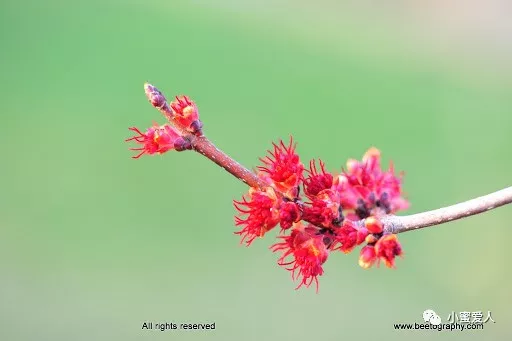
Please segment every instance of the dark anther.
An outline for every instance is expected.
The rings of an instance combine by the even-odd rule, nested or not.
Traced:
[[[343,209],[341,205],[339,205],[338,210],[338,217],[332,220],[332,225],[340,227],[344,220],[343,211]]]
[[[383,192],[380,197],[380,200],[384,202],[387,202],[388,198],[388,194],[387,192]]]
[[[343,217],[339,217],[337,218],[336,218],[331,221],[332,225],[339,227],[343,222]]]
[[[176,151],[181,151],[188,150],[192,149],[192,146],[189,140],[185,138],[181,137],[178,137],[174,143],[174,147]]]
[[[328,228],[320,228],[318,232],[317,233],[317,234],[322,235],[322,234],[326,234],[329,230]]]
[[[323,238],[323,242],[327,247],[331,247],[329,246],[331,245],[333,240],[332,239],[332,238],[328,236],[324,236]]]
[[[369,196],[369,200],[372,204],[373,202],[374,204],[376,197],[374,192],[371,192]]]
[[[384,209],[387,215],[388,214],[389,214],[391,210],[389,200],[389,196],[387,192],[383,192],[380,197],[380,207]]]
[[[355,210],[356,216],[357,214],[359,218],[362,219],[366,218],[370,216],[370,213],[365,203],[362,199],[358,199],[357,206]]]

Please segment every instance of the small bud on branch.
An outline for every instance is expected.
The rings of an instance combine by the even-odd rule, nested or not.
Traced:
[[[161,154],[171,150],[182,151],[192,149],[203,155],[248,185],[250,191],[239,201],[234,200],[234,205],[239,214],[235,218],[235,225],[242,229],[234,233],[241,237],[241,242],[248,246],[279,225],[278,240],[270,249],[282,253],[277,263],[290,271],[293,279],[299,281],[297,288],[315,283],[318,291],[318,277],[324,273],[323,266],[330,254],[338,251],[349,253],[359,245],[366,244],[360,250],[359,265],[365,270],[382,261],[388,268],[395,268],[395,258],[404,254],[396,234],[443,223],[480,213],[512,202],[512,187],[459,204],[427,212],[406,216],[396,216],[395,213],[408,208],[409,202],[403,197],[402,186],[403,173],[396,174],[392,162],[386,171],[381,168],[380,151],[372,146],[359,161],[350,158],[339,174],[333,174],[327,171],[323,162],[311,160],[306,170],[296,150],[296,145],[291,136],[288,143],[276,142],[266,157],[260,159],[261,163],[256,174],[241,165],[215,146],[203,133],[197,105],[188,96],[176,96],[174,101],[169,104],[163,94],[151,84],[145,82],[144,89],[149,102],[170,122],[161,126],[153,125],[144,134],[136,128],[130,128],[136,135],[126,140],[139,144],[140,148],[130,148],[139,152],[133,159],[144,155]]]

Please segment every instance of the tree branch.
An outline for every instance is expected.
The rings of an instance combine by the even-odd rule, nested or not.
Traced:
[[[251,187],[263,189],[267,186],[264,182],[251,171],[233,159],[213,144],[209,139],[204,136],[199,137],[194,137],[191,141],[193,149],[209,159]]]
[[[149,83],[145,83],[144,86],[146,96],[152,105],[179,131],[181,135],[189,141],[193,149],[209,159],[251,187],[262,188],[266,186],[264,182],[248,169],[230,157],[217,147],[207,138],[203,135],[196,136],[187,130],[176,118],[173,111],[169,105],[165,97],[162,92]]]
[[[415,230],[431,226],[439,225],[444,223],[482,213],[504,205],[512,203],[512,186],[498,191],[460,203],[430,211],[420,213],[406,216],[395,216],[391,215],[383,218],[384,230],[391,233],[401,233]]]

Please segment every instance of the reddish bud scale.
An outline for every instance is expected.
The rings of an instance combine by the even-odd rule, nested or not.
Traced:
[[[152,85],[148,83],[144,83],[144,88],[146,96],[154,108],[162,108],[167,105],[166,99],[163,95],[157,88]]]
[[[365,242],[368,244],[375,244],[378,240],[379,239],[376,235],[372,234],[368,234],[366,238],[365,237]]]
[[[366,228],[370,233],[374,233],[377,234],[382,233],[383,229],[382,223],[375,217],[374,216],[370,216],[364,220],[364,223]]]
[[[362,268],[367,269],[373,266],[377,259],[377,258],[374,245],[366,245],[360,250],[359,264]]]
[[[173,121],[173,117],[174,115],[166,99],[162,93],[158,89],[152,85],[148,83],[144,83],[144,88],[145,94],[151,105],[159,111],[171,124]]]

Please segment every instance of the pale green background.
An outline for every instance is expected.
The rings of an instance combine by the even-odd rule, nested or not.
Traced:
[[[267,250],[274,238],[256,241],[250,249],[237,245],[231,200],[240,198],[246,187],[209,161],[191,152],[132,160],[124,139],[130,136],[128,126],[148,127],[153,120],[164,121],[145,99],[141,85],[148,79],[169,95],[187,93],[198,103],[208,136],[239,161],[253,168],[273,140],[294,134],[303,160],[322,156],[331,171],[339,171],[348,157],[359,157],[373,144],[381,149],[386,163],[393,158],[398,169],[406,170],[405,187],[414,213],[447,205],[511,185],[512,107],[510,8],[489,13],[463,4],[435,8],[399,2],[382,5],[335,5],[335,1],[113,1],[8,1],[0,2],[0,110],[1,114],[0,223],[0,340],[200,340],[351,340],[511,339],[511,207],[502,208],[474,218],[400,236],[406,255],[394,271],[383,268],[364,271],[357,266],[357,254],[334,254],[326,264],[319,295],[313,289],[296,291],[288,273],[276,265],[276,256]],[[496,322],[481,331],[456,332],[394,331],[393,322],[419,322],[424,308],[434,308],[444,320],[451,311],[491,311]],[[142,322],[217,322],[214,332],[180,331],[171,332],[141,331]],[[491,16],[487,21],[472,20],[471,13]]]

